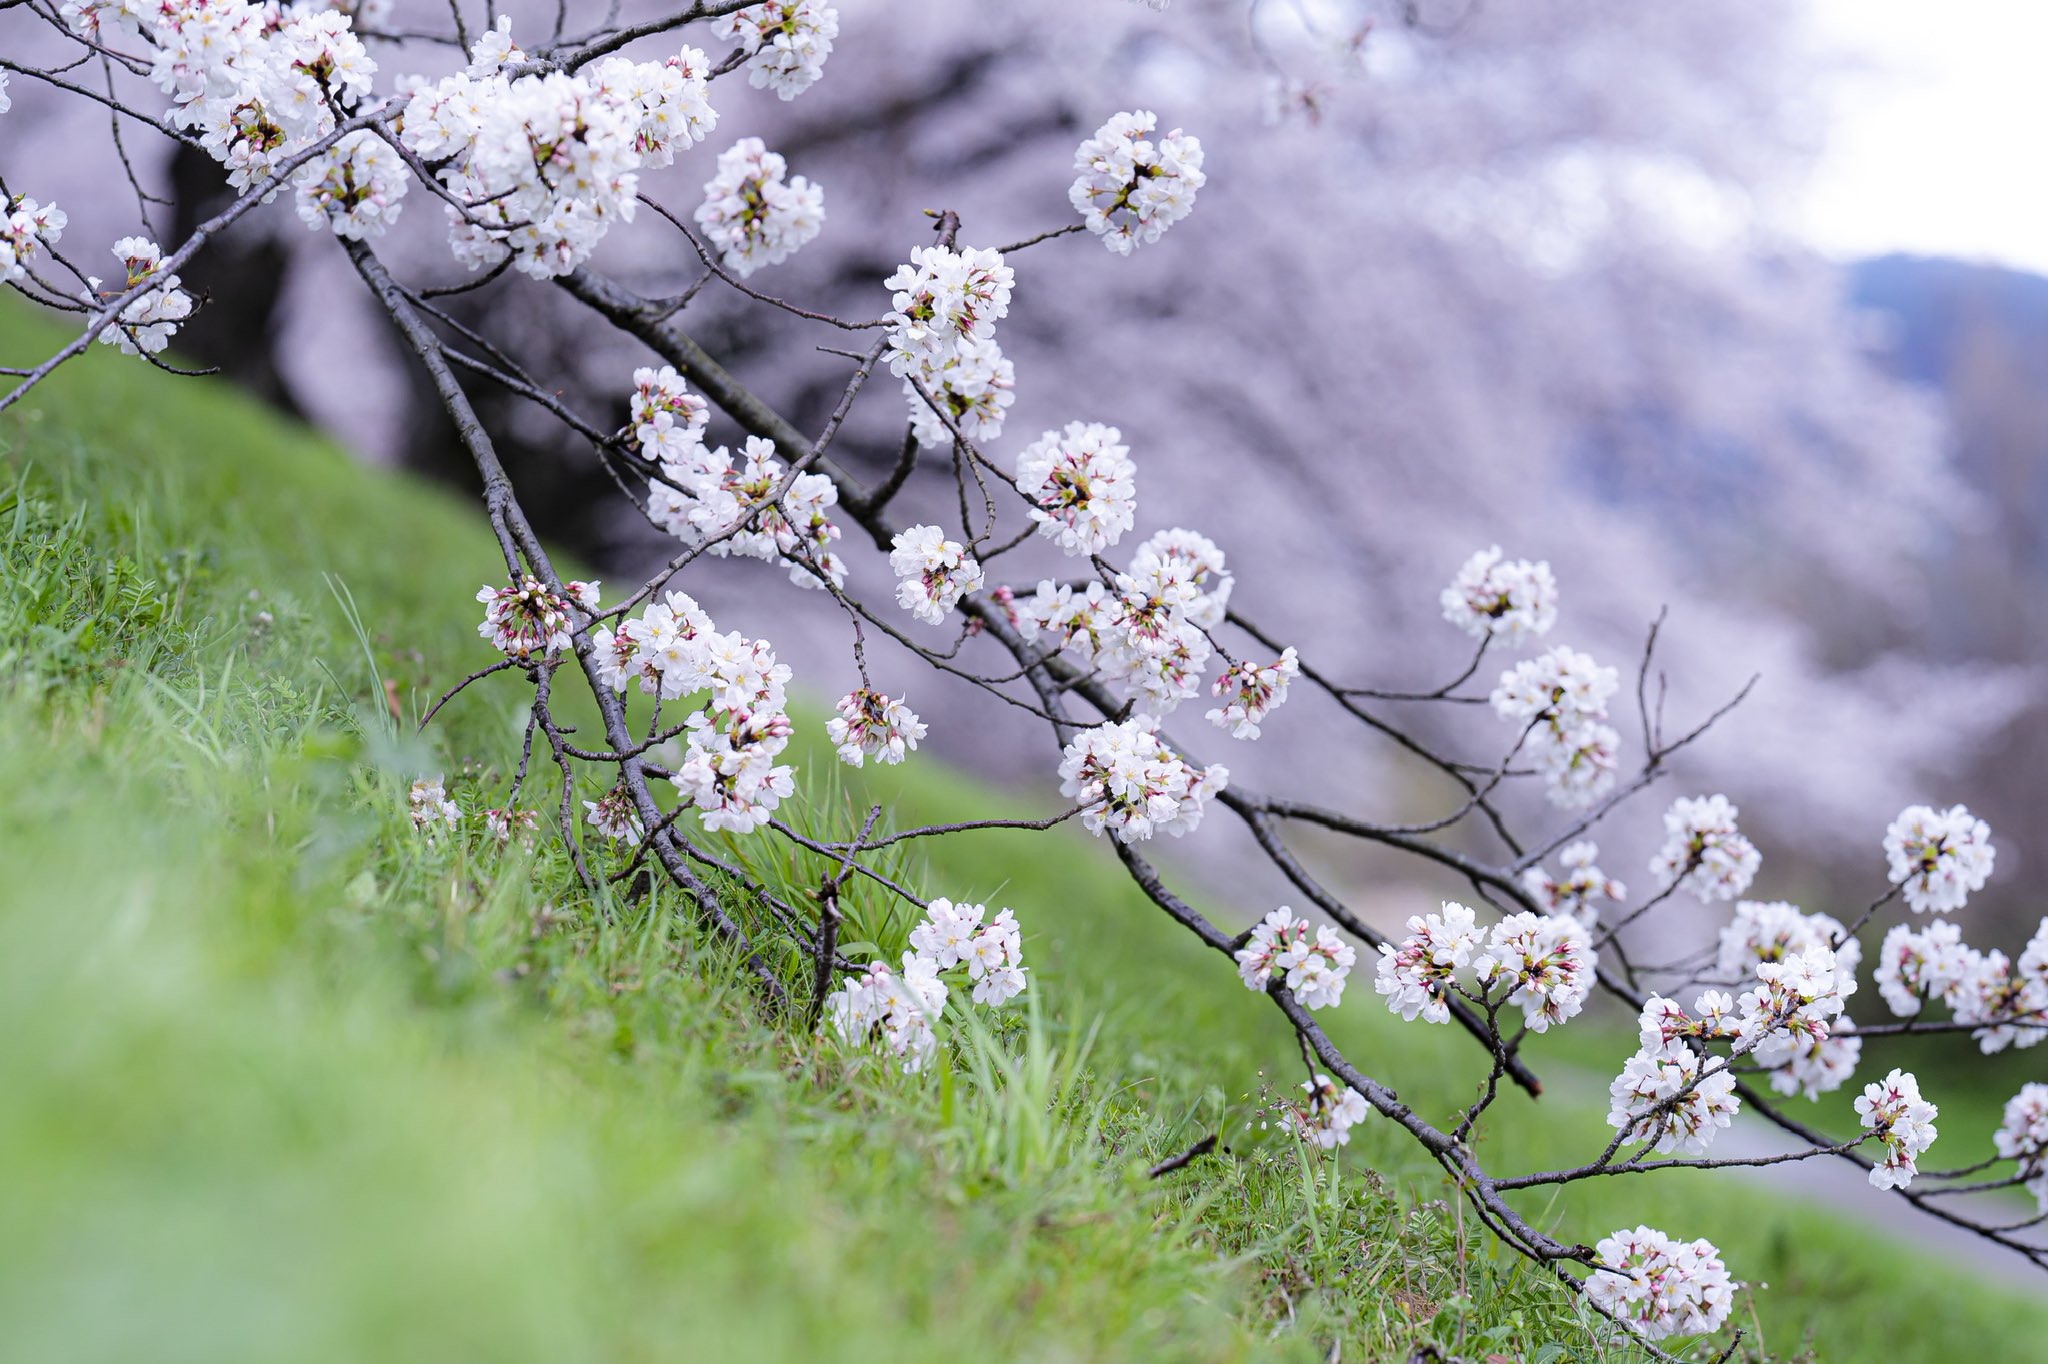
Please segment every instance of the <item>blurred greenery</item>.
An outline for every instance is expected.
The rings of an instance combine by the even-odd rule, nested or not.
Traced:
[[[373,469],[223,390],[96,353],[0,418],[0,926],[0,1088],[0,1357],[26,1360],[1125,1359],[1406,1359],[1424,1341],[1471,1359],[1632,1361],[1561,1289],[1468,1224],[1442,1173],[1399,1135],[1369,1121],[1340,1159],[1310,1158],[1260,1121],[1298,1076],[1285,1021],[1131,889],[1110,857],[1078,831],[981,833],[911,845],[897,867],[939,893],[1014,907],[1025,928],[1034,989],[989,1028],[962,1014],[941,1065],[915,1078],[769,1019],[742,973],[661,888],[636,903],[582,892],[553,838],[503,851],[470,834],[427,843],[404,818],[405,784],[437,771],[469,814],[503,801],[523,715],[515,673],[487,679],[415,738],[412,721],[442,688],[485,660],[470,594],[498,571],[482,519],[458,498]],[[1524,1209],[1571,1241],[1642,1221],[1714,1241],[1755,1292],[1737,1304],[1750,1346],[1791,1359],[1812,1339],[1825,1359],[2031,1358],[2048,1328],[2048,1307],[1814,1208],[1727,1179],[1603,1180]],[[1603,1080],[1628,1043],[1591,1024],[1536,1040],[1551,1097],[1503,1099],[1484,1149],[1502,1167],[1575,1157],[1605,1138]],[[844,774],[809,721],[798,754],[805,820],[837,830],[878,800],[900,824],[958,811],[1043,812],[930,763]],[[1333,1017],[1337,1039],[1433,1116],[1469,1099],[1481,1071],[1468,1038],[1390,1019],[1365,992]],[[823,868],[779,841],[731,840],[728,851],[798,903]],[[909,925],[855,882],[849,936],[893,950]],[[1158,1182],[1146,1167],[1219,1130],[1226,1149]],[[48,344],[40,325],[0,312],[0,355]],[[540,771],[526,798],[547,819],[561,793]]]

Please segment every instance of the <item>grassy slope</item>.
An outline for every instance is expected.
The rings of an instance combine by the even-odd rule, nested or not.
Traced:
[[[0,957],[0,1159],[18,1178],[0,1190],[0,1339],[9,1358],[249,1358],[1319,1358],[1339,1334],[1351,1359],[1397,1357],[1426,1335],[1468,1352],[1625,1360],[1629,1351],[1591,1345],[1563,1296],[1459,1230],[1439,1175],[1370,1123],[1339,1165],[1302,1166],[1289,1146],[1238,1132],[1266,1072],[1293,1083],[1281,1021],[1132,893],[1086,840],[992,833],[946,843],[926,879],[941,891],[1013,905],[1025,923],[1043,1011],[996,1042],[965,1041],[956,1067],[912,1081],[765,1028],[732,970],[660,899],[638,909],[572,895],[560,855],[420,844],[398,814],[407,777],[445,768],[465,803],[494,803],[517,742],[517,683],[500,677],[451,709],[426,751],[381,718],[378,677],[394,679],[408,710],[480,660],[467,593],[492,573],[492,547],[469,508],[351,466],[335,451],[202,385],[96,355],[0,422],[0,569],[0,775],[0,915],[10,946]],[[1773,1284],[1755,1306],[1774,1353],[1814,1328],[1831,1358],[1946,1359],[1962,1348],[2024,1358],[2048,1312],[1873,1250],[1864,1237],[1798,1209],[1665,1181],[1592,1189],[1563,1223],[1575,1239],[1640,1219],[1719,1242],[1739,1275]],[[1470,1094],[1470,1044],[1386,1019],[1365,996],[1341,1012],[1339,1033],[1426,1107]],[[916,812],[992,804],[986,794],[926,763],[844,794]],[[1514,1161],[1581,1150],[1597,1111],[1508,1102]],[[1157,1185],[1134,1172],[1222,1122],[1239,1152]],[[368,637],[360,644],[321,575],[343,580]],[[902,928],[863,900],[862,934],[885,943]],[[813,881],[801,858],[777,874]]]

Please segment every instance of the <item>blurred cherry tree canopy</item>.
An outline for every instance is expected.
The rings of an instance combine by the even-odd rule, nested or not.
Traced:
[[[1437,592],[1475,547],[1551,561],[1564,591],[1558,638],[1632,674],[1649,621],[1671,608],[1660,649],[1673,724],[1691,724],[1760,671],[1763,683],[1679,778],[1740,801],[1769,851],[1877,864],[1879,831],[1904,803],[1965,800],[2016,833],[2032,814],[2024,787],[1987,761],[1992,736],[2039,729],[2030,655],[1992,658],[1929,647],[1942,617],[2026,594],[1957,558],[2003,524],[1952,466],[1940,405],[1872,362],[1883,333],[1848,310],[1841,272],[1773,230],[1773,205],[1809,169],[1824,53],[1810,49],[1801,6],[1761,0],[1705,6],[1620,0],[1032,0],[843,0],[831,79],[791,104],[728,79],[713,89],[721,120],[709,143],[641,181],[643,193],[688,219],[719,149],[755,134],[825,190],[824,235],[754,287],[850,319],[887,310],[883,278],[932,232],[928,209],[959,212],[962,244],[996,247],[1066,223],[1074,144],[1118,108],[1145,107],[1202,138],[1209,182],[1171,251],[1118,259],[1084,236],[1021,253],[1005,344],[1019,379],[998,460],[1070,419],[1116,424],[1140,463],[1146,523],[1199,528],[1229,552],[1242,600],[1333,674],[1380,687],[1433,686],[1458,672],[1470,642],[1438,618]],[[464,478],[450,432],[332,251],[283,213],[261,215],[186,282],[211,296],[190,347],[376,457]],[[669,554],[569,433],[509,401],[489,410],[518,479],[559,536],[633,575]],[[683,314],[693,335],[802,426],[821,424],[844,379],[844,334],[710,289]],[[582,411],[622,416],[640,351],[591,328],[559,292],[502,280],[456,300]],[[87,236],[134,230],[135,204],[71,169],[67,146],[108,135],[103,117],[17,84],[7,171],[64,203]],[[1382,787],[1390,814],[1437,798],[1381,747],[1334,750],[1314,727],[1276,727],[1245,770],[1288,768],[1304,796]],[[689,241],[649,212],[633,231],[610,234],[594,264],[650,294],[681,292],[705,273]],[[437,205],[420,195],[383,249],[413,279],[457,283]],[[952,729],[945,696],[917,696],[938,750],[964,762],[1042,765],[1033,749],[991,742],[987,715]],[[851,680],[839,635],[776,625],[778,644],[818,697]],[[864,404],[837,451],[859,473],[888,468],[902,441],[899,408]],[[138,169],[189,225],[221,188],[211,165],[146,161]],[[705,603],[740,620],[771,567],[733,563]],[[394,28],[447,29],[440,0],[398,0]],[[958,520],[951,487],[931,479],[919,515]],[[555,4],[497,6],[544,35]],[[784,619],[810,606],[778,588],[757,609]]]

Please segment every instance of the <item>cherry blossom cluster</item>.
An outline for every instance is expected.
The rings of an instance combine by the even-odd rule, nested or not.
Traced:
[[[1520,643],[1526,636],[1546,634],[1557,620],[1558,589],[1548,562],[1504,561],[1502,550],[1496,545],[1469,558],[1440,596],[1444,618],[1475,638],[1503,637],[1510,643]]]
[[[792,477],[769,439],[748,436],[738,460],[727,447],[709,448],[704,440],[709,408],[671,366],[635,370],[635,391],[630,401],[632,433],[642,452],[661,467],[648,486],[647,511],[650,521],[689,545],[707,545],[714,557],[747,556],[785,565],[791,580],[802,587],[821,588],[820,574],[835,587],[844,584],[845,566],[834,548],[842,533],[827,513],[838,501],[837,489],[826,475],[805,472]]]
[[[401,124],[402,143],[425,162],[441,164],[437,174],[454,202],[448,206],[451,244],[457,259],[473,270],[497,267],[508,259],[513,268],[541,280],[565,274],[584,262],[612,224],[633,219],[640,168],[668,165],[676,151],[708,136],[718,117],[707,101],[709,64],[702,51],[687,47],[665,62],[638,64],[612,56],[579,71],[511,74],[526,58],[510,37],[510,19],[504,16],[472,47],[470,66],[434,84],[411,82]]]
[[[2030,1082],[2006,1103],[2001,1124],[1994,1137],[1995,1148],[2000,1158],[2018,1161],[2019,1173],[2043,1212],[2048,1212],[2048,1085]]]
[[[1585,1294],[1596,1306],[1650,1341],[1674,1335],[1704,1334],[1719,1330],[1731,1312],[1734,1285],[1716,1247],[1703,1239],[1684,1244],[1646,1225],[1617,1231],[1595,1246],[1599,1266],[1584,1281]]]
[[[1167,228],[1190,213],[1196,194],[1207,181],[1202,169],[1203,152],[1199,139],[1176,129],[1154,138],[1158,118],[1150,110],[1116,113],[1075,150],[1076,177],[1068,193],[1073,207],[1083,215],[1086,227],[1118,255],[1129,255],[1139,244],[1156,242]]]
[[[877,961],[832,994],[825,1004],[825,1015],[842,1039],[856,1046],[878,1046],[898,1058],[905,1073],[918,1073],[937,1052],[936,1025],[951,995],[944,973],[964,968],[975,1003],[1000,1007],[1028,986],[1021,956],[1021,933],[1013,915],[1006,908],[985,923],[986,908],[978,904],[956,905],[944,898],[932,900],[925,919],[911,934],[911,948],[902,954],[900,971]]]
[[[766,266],[780,263],[819,234],[825,219],[822,188],[800,175],[788,179],[784,157],[767,149],[761,138],[745,137],[719,155],[715,176],[704,185],[705,197],[694,215],[725,268],[745,277]]]
[[[1410,917],[1406,925],[1410,935],[1399,944],[1381,944],[1374,989],[1386,998],[1390,1010],[1409,1022],[1421,1017],[1422,1021],[1441,1024],[1449,1021],[1448,997],[1455,985],[1455,970],[1470,967],[1484,942],[1472,908],[1446,900],[1437,914]]]
[[[681,460],[703,445],[703,432],[709,420],[709,405],[700,395],[690,392],[684,379],[671,365],[658,368],[642,367],[634,372],[635,392],[630,400],[631,428],[635,441],[649,458],[663,462]]]
[[[1984,885],[1995,861],[1988,825],[1959,804],[1944,812],[1917,804],[1903,811],[1887,829],[1883,843],[1894,884],[1900,885],[1909,907],[1916,913],[1946,913],[1963,907],[1969,895]]]
[[[1317,1073],[1301,1086],[1307,1098],[1301,1104],[1288,1106],[1297,1130],[1304,1139],[1326,1151],[1349,1143],[1351,1128],[1365,1120],[1371,1111],[1363,1096],[1325,1074]]]
[[[147,284],[150,290],[123,307],[115,324],[100,332],[99,342],[117,345],[124,354],[157,354],[167,347],[182,322],[194,312],[195,302],[181,287],[179,275],[163,271],[163,253],[156,243],[141,237],[127,237],[116,242],[111,251],[126,269],[122,285],[103,291],[98,277],[89,277],[84,301],[97,305],[105,293],[119,295]]]
[[[408,794],[409,815],[414,828],[432,837],[441,830],[452,831],[459,827],[461,816],[460,808],[448,797],[441,776],[419,778],[412,782]]]
[[[1558,855],[1564,871],[1562,879],[1554,879],[1539,865],[1522,873],[1521,884],[1524,890],[1551,914],[1569,915],[1590,926],[1599,922],[1596,900],[1619,902],[1626,898],[1626,887],[1602,871],[1595,863],[1598,853],[1597,844],[1584,840],[1567,845]]]
[[[836,705],[836,716],[827,723],[828,735],[843,762],[861,768],[869,755],[886,764],[898,764],[905,760],[907,750],[914,750],[928,729],[904,702],[863,687],[845,695]]]
[[[1935,920],[1919,931],[1903,923],[1889,930],[1881,946],[1875,976],[1882,998],[1897,1016],[1917,1016],[1925,1000],[1938,998],[1949,1007],[1957,1023],[1980,1024],[1972,1033],[1982,1052],[1991,1054],[2012,1046],[2030,1048],[2048,1038],[2048,919],[2043,920],[2015,963],[1999,950],[1981,952],[1962,942],[1959,930],[1947,920]]]
[[[1021,953],[1021,931],[1011,911],[1005,907],[989,920],[984,904],[955,904],[942,898],[930,902],[925,921],[910,933],[911,950],[932,960],[941,972],[961,966],[974,984],[972,994],[975,1003],[999,1007],[1023,992],[1027,984]]]
[[[846,567],[833,547],[842,534],[828,513],[838,500],[838,491],[827,476],[806,472],[791,477],[770,439],[748,435],[737,460],[729,448],[683,443],[682,453],[662,462],[660,479],[650,481],[647,507],[650,520],[688,545],[704,544],[715,557],[742,556],[782,564],[795,585],[812,588],[844,585]],[[672,441],[685,427],[670,431]]]
[[[949,991],[932,959],[906,950],[899,970],[892,970],[885,962],[876,961],[829,997],[824,1015],[842,1039],[853,1045],[882,1047],[900,1060],[904,1073],[918,1073],[936,1052],[937,1040],[933,1024],[945,1007]]]
[[[819,79],[840,27],[836,9],[820,0],[769,0],[723,17],[713,30],[719,37],[738,40],[747,58],[750,85],[771,90],[782,100],[792,100]]]
[[[242,192],[276,174],[284,162],[335,129],[335,111],[352,111],[368,96],[376,68],[344,13],[312,7],[249,3],[244,0],[90,0],[64,6],[64,17],[74,33],[93,41],[104,41],[107,22],[151,45],[150,77],[173,102],[172,124],[195,132],[205,150],[226,168],[231,186]]]
[[[1853,1022],[1844,1014],[1845,999],[1857,989],[1853,954],[1839,955],[1822,943],[1755,966],[1754,987],[1741,994],[1735,1031],[1738,1053],[1747,1052],[1768,1073],[1774,1091],[1814,1099],[1847,1083],[1860,1059],[1863,1041],[1853,1035]],[[1699,1002],[1703,1014],[1712,1014],[1708,1025],[1718,1031],[1727,996],[1712,991]]]
[[[622,844],[630,848],[640,846],[644,833],[644,826],[631,794],[622,784],[615,787],[596,800],[585,800],[586,823],[605,839]]]
[[[499,588],[486,584],[477,591],[475,599],[486,606],[485,616],[478,626],[478,634],[509,658],[522,662],[554,655],[570,647],[574,631],[598,613],[600,583],[570,582],[565,585],[567,599],[554,593],[538,579],[528,574],[515,584]]]
[[[1291,646],[1284,649],[1280,658],[1270,665],[1259,666],[1246,659],[1232,664],[1212,682],[1212,693],[1225,703],[1206,712],[1206,719],[1241,740],[1256,740],[1261,734],[1260,726],[1268,714],[1286,700],[1289,684],[1301,674],[1296,650]]]
[[[1217,763],[1201,769],[1189,763],[1158,739],[1156,719],[1141,715],[1125,721],[1107,723],[1082,731],[1065,747],[1059,771],[1062,794],[1078,802],[1084,827],[1098,835],[1107,831],[1126,844],[1147,839],[1160,832],[1177,838],[1197,828],[1208,800],[1225,788],[1229,770]]]
[[[1780,961],[1792,955],[1820,947],[1834,949],[1838,971],[1853,979],[1861,960],[1861,946],[1839,921],[1824,913],[1804,913],[1796,906],[1782,901],[1764,902],[1743,900],[1736,904],[1733,919],[1720,931],[1716,966],[1733,982],[1743,981],[1761,963]]]
[[[1255,925],[1245,946],[1234,954],[1245,987],[1262,993],[1277,976],[1305,1007],[1312,1009],[1338,1006],[1357,953],[1330,925],[1313,925],[1296,915],[1290,907],[1281,906]]]
[[[1880,946],[1874,978],[1884,1002],[1898,1017],[1913,1017],[1919,1013],[1925,1000],[1933,998],[1947,999],[1964,978],[1974,952],[1962,943],[1960,927],[1950,919],[1936,919],[1919,928],[1904,922],[1889,929]]]
[[[686,719],[685,756],[670,778],[680,794],[696,808],[705,829],[747,833],[762,827],[794,789],[792,768],[776,763],[793,733],[784,695],[791,669],[777,661],[769,643],[719,631],[709,616],[686,593],[670,592],[615,631],[604,626],[592,632],[591,641],[603,682],[620,692],[635,678],[644,692],[670,700],[705,692],[705,704]]]
[[[1650,871],[1664,889],[1680,884],[1703,902],[1735,898],[1748,889],[1761,863],[1760,853],[1736,826],[1738,809],[1721,794],[1706,797],[1677,799],[1663,817],[1667,838],[1650,864]]]
[[[1623,1141],[1650,1143],[1657,1152],[1678,1151],[1692,1156],[1705,1153],[1717,1132],[1730,1126],[1740,1105],[1735,1095],[1735,1076],[1726,1064],[1718,1064],[1679,1043],[1652,1049],[1647,1045],[1629,1058],[1620,1074],[1611,1082],[1608,1123],[1622,1134]]]
[[[930,245],[911,249],[909,263],[900,267],[883,282],[892,292],[892,310],[882,319],[890,326],[887,340],[891,370],[900,377],[918,371],[928,362],[945,356],[962,343],[993,339],[996,322],[1006,316],[1013,292],[1014,272],[995,250]]]
[[[889,561],[892,572],[898,577],[897,599],[902,608],[929,624],[940,624],[964,596],[980,589],[984,577],[981,566],[959,542],[947,539],[938,527],[918,524],[894,536]]]
[[[401,155],[377,134],[364,129],[347,135],[322,155],[307,163],[294,179],[297,214],[310,230],[328,227],[340,238],[362,240],[377,238],[397,219],[411,179]]]
[[[4,216],[0,216],[0,285],[17,283],[26,278],[29,268],[39,254],[58,243],[68,222],[68,216],[54,204],[40,204],[32,198],[19,196],[9,200],[0,200],[6,209]]]
[[[912,249],[910,263],[900,267],[883,282],[892,292],[888,342],[890,371],[901,378],[915,440],[926,448],[951,444],[954,430],[971,440],[999,436],[1007,409],[1014,401],[1014,368],[994,339],[994,323],[1007,314],[1015,275],[997,251],[936,245]]]
[[[1113,591],[1094,581],[1080,588],[1043,580],[1033,598],[1017,607],[1017,625],[1027,640],[1044,637],[1054,647],[1092,666],[1148,714],[1164,715],[1200,692],[1202,671],[1215,651],[1207,632],[1223,622],[1234,581],[1220,547],[1195,531],[1175,527],[1152,536],[1137,549],[1127,572],[1115,575]],[[1283,698],[1285,677],[1293,675],[1284,659],[1255,678],[1238,673],[1262,715]],[[1232,684],[1227,672],[1218,695],[1227,694]],[[1238,726],[1225,706],[1223,723]],[[1247,728],[1239,737],[1256,737],[1256,728]]]
[[[1592,943],[1584,925],[1569,915],[1513,914],[1483,933],[1471,908],[1446,900],[1438,913],[1408,919],[1409,936],[1398,944],[1381,943],[1374,988],[1387,999],[1388,1009],[1408,1021],[1449,1022],[1449,995],[1463,992],[1482,1002],[1522,1008],[1526,1027],[1539,1033],[1576,1015],[1582,1009],[1594,976]],[[1456,970],[1468,967],[1485,989],[1469,992],[1458,984]]]
[[[1525,743],[1546,781],[1550,801],[1567,807],[1588,804],[1612,787],[1618,768],[1619,734],[1606,722],[1606,703],[1619,686],[1615,668],[1599,666],[1590,657],[1561,645],[1503,672],[1490,698],[1494,711],[1502,718],[1528,725]]]
[[[1594,982],[1594,956],[1590,934],[1578,919],[1569,915],[1541,915],[1523,912],[1508,916],[1492,928],[1486,952],[1472,962],[1476,977],[1490,989],[1501,986],[1508,990],[1504,1003],[1523,1009],[1525,1027],[1538,1034],[1579,1014]]]
[[[1061,432],[1049,431],[1022,451],[1017,460],[1017,490],[1031,504],[1029,514],[1041,536],[1055,542],[1067,555],[1095,555],[1114,545],[1134,525],[1136,470],[1117,427],[1075,421]]]
[[[1917,1172],[1916,1160],[1936,1139],[1937,1106],[1922,1099],[1915,1076],[1895,1068],[1882,1081],[1870,1083],[1855,1103],[1855,1110],[1867,1133],[1882,1141],[1886,1156],[1870,1170],[1869,1182],[1878,1189],[1908,1187]]]

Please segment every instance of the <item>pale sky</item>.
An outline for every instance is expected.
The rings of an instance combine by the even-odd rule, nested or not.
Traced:
[[[1829,149],[1799,212],[1805,233],[1828,254],[1857,257],[1893,250],[1968,257],[2048,273],[2048,0],[1811,0],[1823,37],[1872,63],[1871,69],[1842,79]]]

